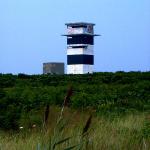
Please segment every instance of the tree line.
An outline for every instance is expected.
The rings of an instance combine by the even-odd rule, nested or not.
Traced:
[[[109,111],[110,112],[116,111],[121,112],[133,110],[138,111],[143,111],[150,110],[150,72],[120,72],[122,71],[114,73],[110,72],[104,72],[91,74],[79,75],[49,75],[51,74],[43,75],[34,75],[20,74],[16,75],[8,74],[0,74],[0,128],[9,129],[14,129],[18,128],[20,119],[22,118],[22,116],[32,112],[41,110],[41,108],[44,108],[47,104],[51,106],[56,105],[61,106],[63,102],[64,98],[69,87],[72,86],[73,94],[71,98],[69,103],[69,107],[77,109],[84,109],[89,108],[93,109],[98,113],[105,112]]]

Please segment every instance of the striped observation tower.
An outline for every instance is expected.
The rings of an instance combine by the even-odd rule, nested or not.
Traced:
[[[94,36],[99,36],[94,34],[94,25],[96,25],[92,23],[78,22],[76,23],[68,23],[64,24],[67,26],[67,34],[62,36],[66,36],[67,38],[67,74],[82,74],[93,73],[94,57]]]

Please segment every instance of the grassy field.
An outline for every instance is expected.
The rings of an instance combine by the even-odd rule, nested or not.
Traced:
[[[118,72],[114,73],[104,72],[84,75],[30,75],[20,74],[16,75],[8,74],[0,74],[0,150],[73,150],[71,149],[80,150],[150,150],[150,76],[150,72]]]
[[[111,114],[105,115],[96,115],[93,113],[92,121],[90,122],[87,130],[85,135],[83,137],[83,131],[87,123],[88,118],[92,111],[82,111],[72,110],[65,107],[63,118],[60,122],[59,126],[55,124],[57,124],[58,119],[60,115],[60,108],[54,107],[50,109],[49,116],[47,124],[47,130],[41,127],[38,127],[30,129],[25,128],[16,133],[12,132],[8,132],[0,131],[0,149],[3,150],[33,150],[31,149],[38,150],[44,150],[51,149],[54,142],[59,144],[56,144],[54,149],[59,149],[59,150],[67,148],[72,146],[76,146],[73,149],[105,150],[148,150],[150,149],[150,113],[146,113],[139,112],[129,113],[122,115],[118,115],[112,116]],[[63,140],[68,137],[69,139]]]

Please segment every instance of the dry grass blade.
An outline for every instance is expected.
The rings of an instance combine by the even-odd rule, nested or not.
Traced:
[[[44,118],[44,125],[47,126],[49,114],[49,107],[51,107],[47,104],[45,111]]]
[[[84,136],[87,132],[90,127],[92,120],[92,115],[90,115],[83,129],[82,136]]]
[[[63,105],[66,106],[68,106],[70,99],[73,93],[73,89],[72,86],[70,86],[67,92],[67,95],[65,96],[64,103]]]
[[[74,145],[76,146],[72,146],[68,148],[63,149],[65,150],[71,150],[77,147],[79,145]]]
[[[64,109],[65,107],[69,105],[70,99],[73,93],[73,89],[72,86],[70,86],[64,99],[64,100],[61,111],[60,118],[58,119],[58,123],[60,121],[63,115]]]
[[[67,141],[68,141],[72,138],[70,137],[68,137],[59,141],[54,144],[53,148],[54,150],[56,146],[64,143]]]

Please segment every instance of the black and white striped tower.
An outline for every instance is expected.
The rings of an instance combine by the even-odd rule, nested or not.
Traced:
[[[67,74],[80,74],[93,73],[94,57],[94,36],[99,36],[94,34],[94,25],[96,24],[90,23],[79,22],[75,23],[67,23],[67,34],[63,36],[67,36]]]

